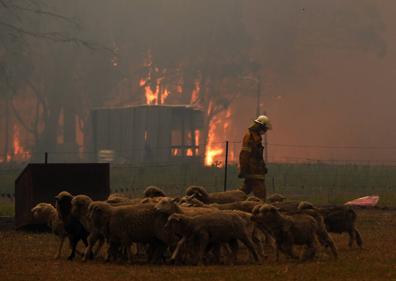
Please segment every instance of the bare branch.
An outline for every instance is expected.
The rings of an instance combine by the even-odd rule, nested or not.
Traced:
[[[5,2],[4,0],[0,0],[1,7],[2,5],[4,8],[8,8],[8,6]]]
[[[73,25],[77,28],[80,28],[80,24],[78,23],[77,19],[73,18],[70,18],[60,14],[46,10],[41,9],[40,7],[34,8],[30,8],[24,7],[14,4],[7,6],[10,8],[21,11],[47,16],[61,20]]]
[[[102,48],[103,49],[112,51],[111,49],[101,46],[95,43],[90,42],[73,37],[69,37],[65,34],[58,32],[36,32],[24,29],[20,27],[4,22],[0,21],[0,26],[3,26],[16,32],[20,35],[26,35],[35,38],[43,39],[55,42],[70,43],[83,46],[93,50]]]

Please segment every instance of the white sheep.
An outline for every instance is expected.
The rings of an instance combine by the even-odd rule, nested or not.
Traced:
[[[59,245],[55,257],[56,260],[60,257],[64,241],[67,236],[67,234],[65,230],[64,225],[61,219],[59,219],[58,213],[55,207],[50,204],[46,203],[40,203],[31,209],[32,214],[35,220],[40,223],[44,223],[48,225],[52,231],[59,239]]]

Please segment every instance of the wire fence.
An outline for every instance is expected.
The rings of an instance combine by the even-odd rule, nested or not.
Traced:
[[[381,196],[381,202],[386,205],[396,206],[396,161],[355,160],[323,159],[313,159],[308,157],[294,158],[290,157],[287,161],[271,161],[267,164],[269,172],[266,177],[266,184],[268,193],[283,193],[295,198],[326,203],[341,203],[353,198],[367,195],[376,194]],[[186,187],[190,185],[203,185],[210,191],[224,191],[225,177],[224,162],[207,166],[203,165],[203,161],[193,161],[187,157],[176,157],[170,161],[157,162],[151,161],[136,163],[125,161],[114,161],[111,165],[111,192],[127,193],[131,196],[141,196],[145,187],[152,185],[161,187],[169,194],[175,195],[182,194]],[[10,162],[0,166],[0,200],[13,200],[14,188],[14,181],[27,163]],[[239,153],[240,142],[230,142],[229,153],[229,162],[226,183],[226,189],[234,189],[239,187],[244,183],[238,176],[237,157]],[[48,162],[79,162],[96,161],[97,152],[58,152],[48,152]],[[331,147],[331,149],[348,149],[354,150],[361,149],[396,150],[396,147]],[[44,162],[44,153],[40,153],[40,158],[34,162]],[[147,151],[147,148],[132,148],[133,151]],[[279,146],[287,146],[283,144],[269,144],[268,148]],[[217,144],[225,150],[225,143],[219,142]],[[165,149],[170,150],[170,147],[165,148],[151,148],[152,150]],[[319,149],[330,149],[326,146],[318,146]],[[291,149],[296,145],[286,145]],[[313,146],[302,146],[308,148]]]

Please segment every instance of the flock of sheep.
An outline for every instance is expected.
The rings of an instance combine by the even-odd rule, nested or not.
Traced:
[[[293,259],[309,260],[315,257],[320,246],[337,259],[337,249],[329,233],[349,233],[349,247],[355,243],[362,248],[362,239],[355,225],[357,216],[353,209],[344,206],[316,207],[307,202],[286,201],[283,196],[275,194],[268,199],[266,203],[255,197],[249,197],[240,190],[212,193],[208,193],[203,187],[191,186],[187,188],[184,196],[176,198],[169,197],[159,188],[151,186],[144,191],[144,198],[131,199],[122,194],[111,194],[106,201],[94,201],[86,195],[72,195],[64,190],[56,196],[56,207],[46,203],[40,203],[31,210],[36,220],[47,224],[60,239],[55,258],[60,258],[64,240],[68,238],[71,249],[68,259],[72,260],[76,254],[81,254],[83,261],[96,258],[104,251],[106,261],[119,260],[133,261],[135,255],[144,255],[150,263],[204,264],[213,263],[237,263],[239,248],[244,247],[249,251],[249,261],[257,263],[268,257],[267,249],[274,249],[278,261],[280,252]],[[86,245],[83,253],[78,252],[76,247],[80,240]],[[302,254],[297,254],[296,245],[303,246]]]

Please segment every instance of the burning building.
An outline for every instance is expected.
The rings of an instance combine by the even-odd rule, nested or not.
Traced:
[[[93,134],[93,140],[94,150],[99,161],[112,161],[120,163],[144,164],[151,163],[166,163],[183,160],[185,162],[194,163],[203,163],[205,152],[203,129],[204,122],[203,112],[193,107],[184,105],[144,105],[140,106],[135,106],[111,108],[100,108],[92,110]]]

